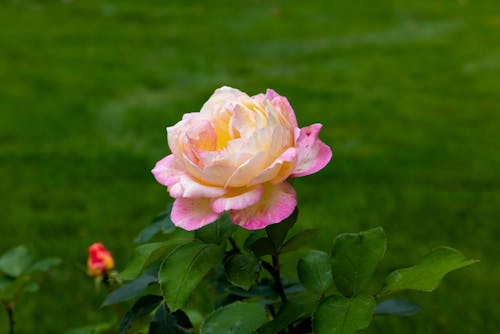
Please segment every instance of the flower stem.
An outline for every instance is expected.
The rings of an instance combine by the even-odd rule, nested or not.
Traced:
[[[14,332],[14,327],[15,323],[14,318],[14,302],[3,301],[3,303],[4,307],[8,314],[9,320],[9,334],[13,334]]]
[[[272,254],[273,268],[273,273],[271,273],[275,282],[276,289],[278,293],[283,304],[287,303],[287,298],[282,285],[280,275],[280,267],[279,256],[276,252]]]

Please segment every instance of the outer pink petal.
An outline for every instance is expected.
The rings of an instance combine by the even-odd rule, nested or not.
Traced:
[[[280,222],[292,214],[297,204],[295,191],[291,185],[285,182],[274,185],[264,184],[264,192],[260,201],[254,205],[242,210],[231,210],[231,218],[234,223],[239,225],[246,229],[252,230],[265,228],[268,225],[278,223]]]
[[[159,183],[165,186],[169,186],[174,184],[179,181],[180,176],[184,173],[182,169],[176,161],[172,153],[161,160],[157,162],[155,166],[152,171],[153,175]]]
[[[222,197],[212,200],[211,205],[213,210],[218,213],[221,213],[227,210],[240,210],[248,207],[255,204],[262,198],[263,192],[263,186],[257,185],[256,187],[248,189],[246,192],[234,194],[229,193]]]
[[[204,185],[199,183],[186,174],[184,174],[179,177],[178,182],[168,187],[169,192],[172,197],[177,198],[181,197],[186,198],[199,198],[203,197],[208,198],[218,197],[223,195],[227,192],[224,188]]]
[[[284,112],[287,117],[290,124],[294,128],[298,126],[297,124],[296,117],[294,111],[291,106],[286,97],[280,95],[273,90],[271,89],[267,89],[266,94],[266,96],[271,102],[274,106],[279,108]]]
[[[314,124],[300,129],[300,133],[297,140],[298,160],[295,168],[293,172],[290,176],[293,177],[298,177],[312,174],[322,169],[330,161],[332,154],[330,147],[323,143],[318,137],[318,135],[322,127],[322,124]]]
[[[211,208],[210,203],[210,199],[206,198],[179,198],[174,201],[171,213],[171,221],[177,226],[187,230],[193,230],[198,229],[216,220],[221,215],[214,212]]]

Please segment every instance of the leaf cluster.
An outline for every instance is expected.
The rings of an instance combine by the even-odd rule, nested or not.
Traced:
[[[298,249],[314,238],[315,231],[307,230],[288,236],[297,220],[298,210],[285,220],[261,230],[251,232],[241,229],[232,223],[227,215],[193,233],[179,232],[169,219],[169,209],[154,220],[136,239],[140,243],[128,265],[118,276],[127,282],[108,295],[103,303],[103,307],[136,299],[121,321],[119,334],[144,332],[144,326],[133,326],[139,319],[148,321],[147,332],[152,333],[311,333],[353,333],[368,326],[373,316],[386,314],[409,316],[418,312],[420,306],[410,301],[385,297],[402,290],[433,291],[447,272],[475,263],[452,248],[443,247],[435,249],[414,266],[396,270],[388,275],[380,292],[367,291],[374,273],[386,250],[386,237],[381,227],[357,233],[344,233],[336,236],[330,253],[318,250],[310,250],[297,261],[297,280],[288,279],[280,273],[280,255]],[[162,241],[148,242],[153,238],[162,235]]]
[[[48,258],[34,262],[32,253],[25,245],[20,245],[4,253],[0,258],[0,299],[4,304],[12,302],[23,292],[32,293],[38,291],[39,287],[36,281],[36,272],[46,272],[52,267],[59,264],[62,261],[58,258]]]

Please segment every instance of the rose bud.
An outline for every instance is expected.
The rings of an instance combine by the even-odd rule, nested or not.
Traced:
[[[88,251],[89,255],[87,264],[88,266],[88,271],[89,275],[94,276],[103,276],[105,273],[114,268],[114,260],[110,252],[100,243],[94,243],[89,247]]]

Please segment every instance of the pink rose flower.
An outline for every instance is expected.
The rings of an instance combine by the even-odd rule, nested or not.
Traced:
[[[167,187],[169,193],[175,200],[172,207],[171,218],[174,224],[187,230],[195,230],[214,221],[225,211],[229,210],[232,222],[250,230],[259,229],[271,224],[278,223],[290,215],[296,206],[296,193],[286,179],[308,175],[319,171],[330,161],[332,154],[330,148],[317,138],[322,124],[315,124],[301,128],[298,127],[294,112],[286,98],[269,89],[266,93],[251,97],[235,88],[223,87],[216,90],[199,112],[185,114],[180,122],[167,129],[169,146],[172,153],[158,162],[152,172],[159,183]]]
[[[102,276],[108,271],[114,268],[114,260],[110,252],[100,243],[94,243],[89,247],[88,251],[89,255],[87,264],[88,266],[88,271],[89,275],[94,276]]]

